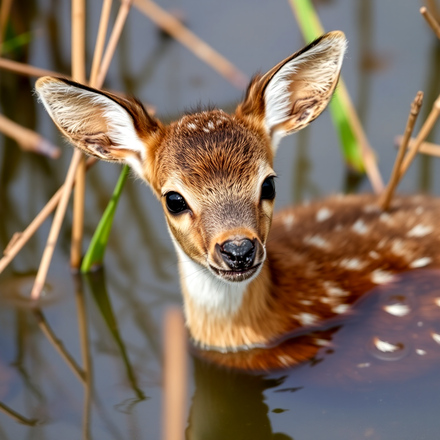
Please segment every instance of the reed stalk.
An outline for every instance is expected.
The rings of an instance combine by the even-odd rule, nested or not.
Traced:
[[[66,178],[63,190],[54,218],[40,264],[34,284],[31,293],[31,299],[37,301],[44,287],[45,282],[59,233],[65,214],[67,206],[75,178],[75,174],[82,155],[81,150],[75,150],[69,168]]]
[[[79,269],[82,253],[82,246],[84,222],[84,210],[85,188],[86,184],[85,179],[85,155],[82,153],[76,172],[76,186],[74,191],[73,208],[73,218],[71,242],[71,248],[70,263],[72,269]],[[73,80],[84,84],[86,80],[85,53],[85,42],[86,38],[85,19],[86,15],[85,0],[72,0],[72,76]]]
[[[420,145],[419,149],[419,153],[429,155],[436,157],[440,157],[440,145],[430,142],[422,142]],[[414,144],[415,140],[415,138],[411,138],[408,145],[407,149],[411,149]],[[403,136],[399,136],[397,137],[396,138],[396,145],[400,145]]]
[[[405,174],[411,164],[417,153],[422,143],[427,137],[431,131],[437,120],[440,115],[440,94],[434,103],[429,115],[428,116],[421,129],[415,139],[411,144],[409,151],[405,157],[400,169],[399,179]]]
[[[52,212],[53,212],[58,205],[65,189],[65,183],[57,191],[23,232],[19,233],[15,233],[6,247],[6,252],[5,250],[4,255],[0,260],[0,275],[3,271],[15,257],[23,247],[35,233]],[[89,158],[86,162],[86,168],[87,170],[97,162],[97,158]],[[75,180],[72,184],[75,185]]]
[[[46,156],[53,159],[58,159],[61,153],[60,149],[34,131],[20,125],[1,114],[0,115],[0,132],[16,141],[20,148],[25,151],[29,151]]]
[[[23,63],[15,61],[0,57],[0,69],[8,70],[21,75],[33,77],[50,76],[61,76],[70,79],[70,77],[53,71],[36,67]]]
[[[379,200],[379,205],[384,211],[389,209],[392,197],[397,186],[401,178],[400,171],[405,154],[419,113],[423,102],[423,92],[419,91],[414,99],[412,103],[405,130],[400,143],[400,147],[393,168],[390,180],[385,190]]]
[[[115,51],[127,17],[131,7],[132,0],[122,0],[114,26],[111,34],[109,40],[106,50],[104,54],[96,81],[96,87],[101,88],[103,84]]]
[[[438,38],[440,39],[440,25],[437,20],[431,12],[425,7],[420,7],[420,12],[437,37]]]
[[[163,440],[183,440],[185,428],[186,376],[187,372],[186,361],[186,337],[182,312],[178,309],[175,308],[167,310],[165,318],[164,365],[164,392],[163,415]]]
[[[384,187],[382,178],[379,171],[374,151],[370,145],[363,129],[344,82],[341,76],[338,87],[329,106],[331,114],[338,132],[342,145],[344,158],[350,166],[359,172],[365,171],[369,179],[375,193],[381,193]],[[319,20],[319,18],[310,0],[288,0],[301,30],[303,36],[306,41],[311,41],[324,33],[324,30]]]
[[[104,51],[106,35],[111,12],[112,0],[104,0],[103,3],[98,31],[95,47],[90,77],[90,83],[91,87],[96,87],[96,84],[103,53]]]

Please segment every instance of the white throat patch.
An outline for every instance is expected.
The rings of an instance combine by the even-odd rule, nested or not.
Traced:
[[[243,297],[250,280],[235,283],[223,281],[210,272],[208,269],[200,265],[187,256],[180,246],[173,238],[178,255],[181,273],[181,281],[185,286],[187,292],[196,307],[199,307],[212,314],[218,316],[234,315],[239,309],[242,303]]]

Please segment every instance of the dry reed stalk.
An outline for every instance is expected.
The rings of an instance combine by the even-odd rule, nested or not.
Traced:
[[[432,13],[424,6],[420,8],[420,12],[437,37],[438,38],[440,39],[440,25]]]
[[[104,82],[105,77],[110,66],[111,61],[117,45],[132,3],[132,0],[122,0],[114,26],[111,34],[109,40],[105,53],[103,57],[95,85],[97,88],[101,88]]]
[[[78,315],[78,325],[82,362],[84,367],[85,379],[84,383],[85,389],[83,415],[83,439],[86,440],[90,438],[91,405],[93,393],[92,370],[88,325],[86,304],[82,284],[82,278],[79,276],[75,278],[75,292]]]
[[[440,94],[434,103],[430,113],[427,118],[422,127],[419,133],[416,137],[409,150],[403,162],[400,170],[399,179],[405,174],[409,167],[412,161],[415,157],[418,151],[420,146],[429,134],[437,120],[440,115]]]
[[[33,287],[31,293],[31,298],[34,300],[38,300],[44,285],[51,261],[61,226],[64,218],[75,177],[76,170],[81,158],[82,154],[81,150],[75,150],[69,167],[64,186],[62,195],[55,214],[44,251]]]
[[[60,200],[64,190],[64,185],[62,185],[28,226],[22,233],[15,233],[6,247],[7,252],[5,252],[4,257],[0,259],[0,274],[5,269],[27,242],[34,234],[51,213],[55,210]],[[89,158],[86,162],[86,168],[87,170],[98,161],[96,158]]]
[[[385,211],[389,209],[390,203],[395,190],[400,180],[400,170],[415,124],[423,102],[423,92],[419,91],[413,101],[411,107],[403,137],[401,141],[399,150],[393,168],[390,180],[385,190],[382,194],[379,200],[379,206]]]
[[[419,153],[429,155],[436,157],[440,157],[440,145],[430,142],[422,142],[418,150]],[[412,148],[414,144],[415,140],[414,138],[411,138],[409,142],[408,149]],[[402,136],[398,136],[397,138],[396,136],[396,144],[398,145],[400,144],[403,137]]]
[[[184,440],[185,416],[186,388],[187,373],[186,362],[186,337],[183,318],[180,309],[174,308],[167,310],[165,318],[164,365],[164,394],[163,413],[163,440]]]
[[[241,90],[247,87],[249,80],[247,76],[238,69],[230,62],[187,28],[176,18],[152,1],[148,0],[134,0],[133,3],[138,9],[146,15],[158,26],[164,30],[183,45],[224,77],[236,87]]]
[[[28,64],[18,62],[3,58],[0,57],[0,69],[8,70],[18,74],[34,77],[48,76],[52,76],[63,77],[70,79],[70,77],[56,72],[28,65]]]
[[[7,22],[9,18],[12,4],[12,0],[2,0],[1,8],[0,13],[0,48],[4,41],[4,39],[6,31]]]
[[[76,186],[74,191],[73,208],[73,217],[70,260],[71,268],[75,269],[79,269],[82,256],[82,247],[84,220],[84,210],[85,188],[86,184],[85,179],[85,155],[82,153],[76,172]],[[72,33],[71,37],[72,53],[72,76],[73,80],[84,84],[86,80],[85,53],[85,40],[86,36],[85,21],[86,12],[85,5],[85,0],[72,0]]]
[[[39,154],[44,155],[53,159],[57,159],[61,153],[60,149],[41,136],[37,133],[18,124],[1,114],[0,115],[0,132],[9,137],[15,140],[21,149]]]
[[[37,230],[59,203],[67,185],[65,183],[54,195],[26,229],[20,235],[18,239],[15,236],[13,244],[7,245],[8,252],[4,257],[0,259],[0,273],[3,271]],[[109,41],[109,47],[106,53],[111,57],[116,47],[117,39],[113,36],[112,48]],[[89,158],[86,164],[86,170],[90,168],[93,164],[98,161],[94,158]],[[97,80],[95,87],[100,88],[104,79],[105,75],[103,75],[101,80]],[[49,76],[53,75],[57,76],[57,74],[52,72],[39,72],[37,76],[49,74]],[[122,29],[115,32],[115,30],[112,31],[112,35],[114,34],[119,36]],[[120,10],[118,16],[123,15]],[[121,18],[120,21],[126,21]],[[0,60],[0,68],[1,66],[1,58]]]
[[[102,57],[104,51],[105,41],[107,30],[111,12],[112,0],[104,0],[102,7],[100,20],[97,37],[92,64],[91,72],[90,77],[90,83],[91,87],[96,87],[96,83],[101,63]]]
[[[1,402],[0,403],[0,410],[4,413],[9,416],[17,422],[24,425],[30,426],[34,426],[38,424],[38,420],[36,419],[29,419],[23,416],[19,413]]]
[[[85,372],[80,368],[74,359],[66,349],[63,344],[61,340],[58,339],[53,331],[45,319],[44,315],[40,309],[36,308],[34,311],[38,324],[43,333],[56,350],[75,374],[81,382],[85,383],[86,379]]]

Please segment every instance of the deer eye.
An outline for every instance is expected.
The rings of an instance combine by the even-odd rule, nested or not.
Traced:
[[[276,192],[275,189],[274,177],[270,176],[265,179],[262,185],[261,194],[261,200],[273,200],[275,197]]]
[[[166,194],[166,206],[170,213],[175,214],[182,212],[189,209],[189,208],[183,196],[176,192],[170,192]]]

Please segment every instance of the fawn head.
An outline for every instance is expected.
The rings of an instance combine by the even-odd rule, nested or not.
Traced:
[[[220,110],[203,111],[185,115],[179,120],[167,126],[149,115],[139,102],[77,84],[65,79],[45,77],[39,79],[36,86],[39,97],[57,126],[72,143],[86,153],[107,161],[125,163],[131,166],[135,173],[148,183],[162,203],[168,225],[180,258],[190,261],[215,280],[231,284],[246,284],[257,275],[265,259],[265,244],[271,224],[275,193],[273,159],[280,138],[306,126],[322,112],[330,100],[337,83],[346,46],[344,34],[338,30],[323,36],[277,65],[264,75],[258,75],[251,81],[244,99],[237,107],[235,114],[229,115]]]

